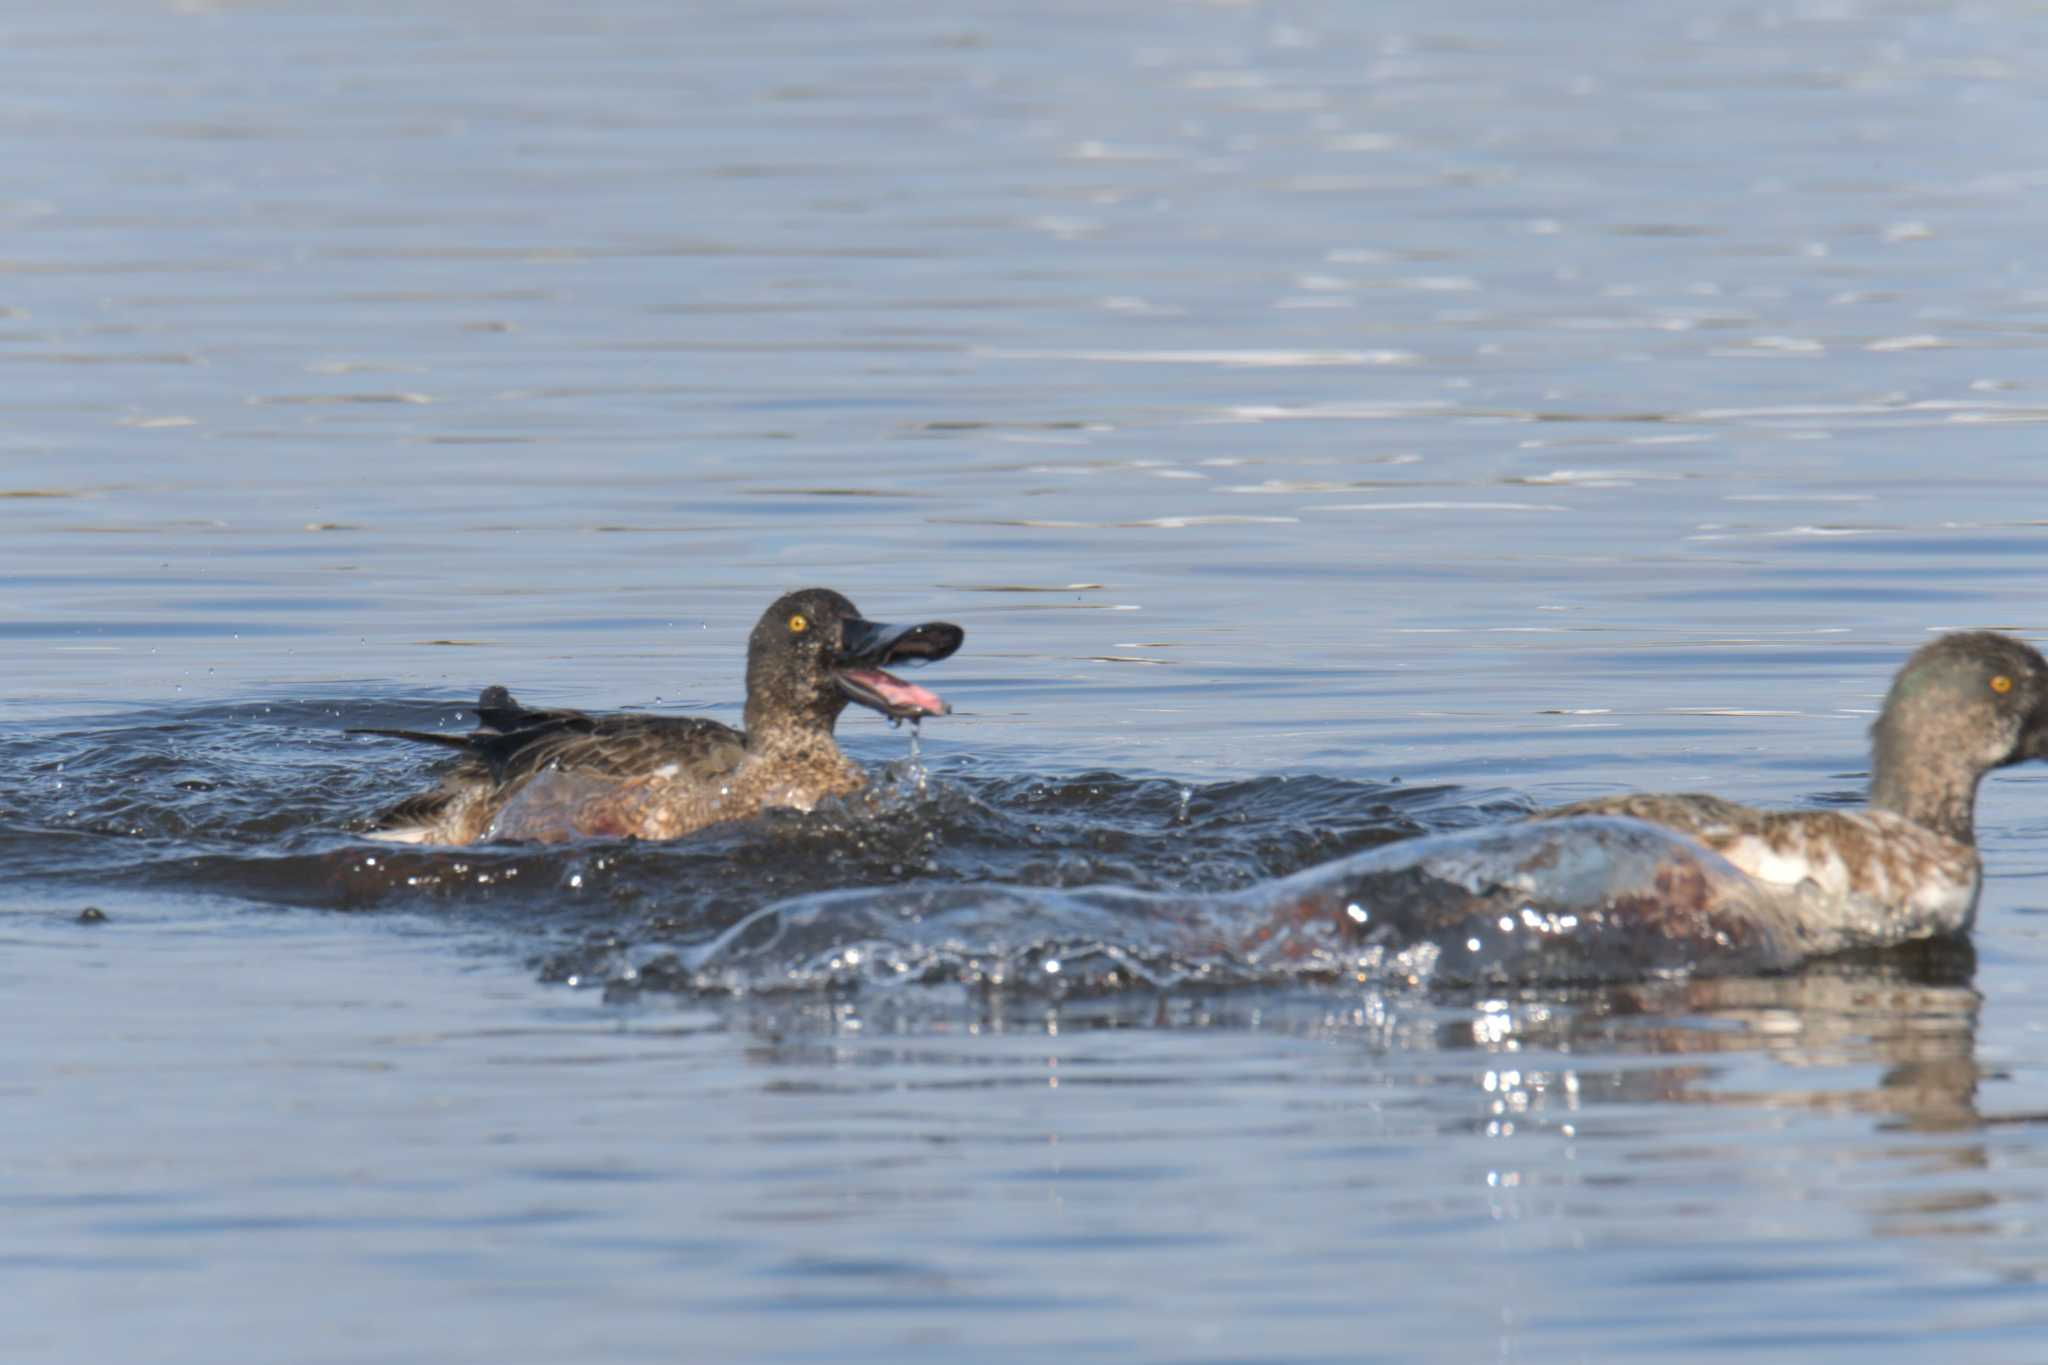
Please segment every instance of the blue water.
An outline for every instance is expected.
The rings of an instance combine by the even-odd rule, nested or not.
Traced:
[[[1855,800],[1868,768],[1863,736],[1894,667],[1933,631],[1991,626],[2046,640],[2041,253],[2047,18],[2017,3],[1578,6],[963,2],[924,12],[797,5],[0,4],[0,986],[11,1025],[0,1045],[0,1357],[29,1361],[910,1360],[2040,1359],[2046,1074],[2048,772],[2017,768],[1986,783],[1977,820],[1989,877],[1973,945],[1779,976],[1493,995],[1145,975],[1068,992],[1011,980],[732,997],[679,989],[697,944],[778,899],[906,883],[1229,893],[1406,835],[1479,827],[1545,804],[1624,789],[1699,789],[1791,808]],[[967,648],[919,677],[957,709],[909,737],[854,713],[841,737],[894,795],[877,817],[773,817],[670,846],[392,852],[349,826],[423,782],[428,757],[340,733],[349,725],[453,726],[486,682],[535,703],[738,715],[744,632],[777,591],[817,583],[883,620],[959,620]]]

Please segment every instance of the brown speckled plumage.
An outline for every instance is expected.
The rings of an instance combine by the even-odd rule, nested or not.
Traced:
[[[1872,732],[1874,752],[1870,807],[1862,811],[1762,811],[1707,795],[1638,794],[1599,798],[1541,812],[1536,820],[1598,814],[1643,820],[1692,837],[1761,883],[1799,891],[1814,915],[1859,915],[1905,910],[1923,913],[1931,924],[1965,927],[1973,910],[1981,876],[1972,818],[1977,786],[1986,771],[2048,754],[2048,664],[2036,650],[2015,639],[1988,631],[1946,635],[1916,652],[1899,671]]]
[[[828,590],[812,589],[783,596],[767,610],[750,636],[744,731],[708,719],[524,708],[502,686],[484,689],[477,706],[480,728],[463,736],[384,730],[362,731],[437,744],[460,751],[435,788],[399,803],[372,821],[371,837],[396,842],[464,844],[484,839],[555,841],[578,836],[666,839],[775,806],[802,809],[865,785],[864,771],[840,751],[832,732],[849,699],[892,715],[934,714],[939,700],[869,665],[899,658],[941,659],[956,650],[964,633],[945,622],[898,629],[864,621],[847,598]]]

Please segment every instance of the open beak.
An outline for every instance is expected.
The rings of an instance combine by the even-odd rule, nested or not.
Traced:
[[[919,664],[941,660],[956,652],[964,640],[964,630],[949,623],[933,622],[907,626],[894,626],[855,618],[842,623],[840,644],[833,662],[833,678],[850,699],[894,719],[913,719],[950,713],[950,706],[934,692],[900,680],[883,669],[886,664]]]

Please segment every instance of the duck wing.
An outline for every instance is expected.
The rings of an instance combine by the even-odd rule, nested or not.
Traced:
[[[675,775],[710,781],[731,773],[745,757],[745,734],[711,719],[646,715],[592,715],[571,711],[525,713],[542,718],[508,731],[477,731],[471,738],[468,751],[487,768],[493,781],[505,786],[547,768],[597,779],[628,780],[671,768]]]
[[[500,685],[485,688],[477,701],[478,728],[465,734],[369,728],[349,730],[458,750],[455,760],[442,771],[439,786],[404,800],[376,817],[371,828],[390,831],[419,829],[483,817],[539,772],[551,769],[600,781],[624,781],[669,769],[673,774],[710,782],[733,772],[745,757],[745,733],[707,718],[630,714],[592,714],[570,709],[527,708]]]
[[[711,780],[733,770],[744,756],[745,733],[707,718],[628,714],[591,714],[571,709],[539,709],[523,706],[502,686],[490,686],[481,693],[475,710],[482,724],[464,735],[396,729],[356,728],[346,733],[384,736],[459,750],[462,756],[447,775],[506,784],[549,766],[597,777],[632,778],[675,764],[679,772]]]
[[[1889,911],[1909,912],[1938,932],[1949,932],[1970,922],[1982,877],[1975,849],[1891,812],[1865,809],[1765,811],[1706,795],[1629,794],[1596,799],[1542,812],[1535,819],[1590,815],[1625,816],[1655,824],[1693,838],[1759,882],[1782,887],[1811,887],[1825,911],[1812,911],[1809,918]]]

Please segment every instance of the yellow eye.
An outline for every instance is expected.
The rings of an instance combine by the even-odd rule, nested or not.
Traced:
[[[809,624],[805,616],[797,614],[790,617],[788,621],[788,629],[795,634],[800,634],[807,630]],[[2005,680],[2007,687],[2011,686],[2009,680]],[[2000,687],[2001,691],[2006,689]]]
[[[1990,679],[1990,687],[1994,692],[2002,695],[2011,691],[2014,685],[2012,677],[2005,675],[1996,675]]]

